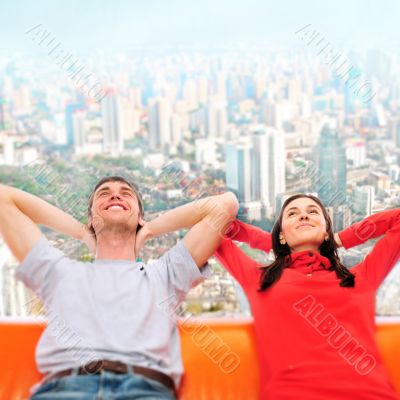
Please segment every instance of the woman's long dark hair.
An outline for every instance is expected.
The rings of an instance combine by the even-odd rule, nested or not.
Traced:
[[[335,271],[342,287],[355,287],[355,275],[347,269],[340,261],[338,254],[330,217],[324,206],[318,198],[312,195],[306,194],[297,194],[288,198],[284,203],[281,209],[280,214],[272,229],[272,247],[276,258],[273,263],[262,267],[262,274],[261,274],[259,291],[263,291],[267,289],[280,279],[284,268],[288,267],[291,262],[290,255],[291,251],[287,243],[282,246],[279,236],[281,231],[283,215],[284,211],[289,203],[296,199],[305,197],[311,199],[319,205],[323,213],[326,223],[326,230],[329,236],[328,240],[324,241],[319,248],[320,254],[328,258],[331,263],[330,269]]]

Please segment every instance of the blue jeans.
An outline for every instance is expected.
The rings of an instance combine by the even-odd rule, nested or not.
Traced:
[[[53,379],[41,386],[32,396],[30,400],[143,400],[176,400],[176,398],[169,389],[160,383],[154,380],[146,378],[140,375],[131,373],[123,374],[116,374],[112,372],[103,371],[96,375],[78,375],[74,374],[65,377]]]

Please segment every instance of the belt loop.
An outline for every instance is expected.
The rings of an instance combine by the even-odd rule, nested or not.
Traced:
[[[71,375],[79,375],[79,370],[80,368],[78,367],[74,367],[76,368],[72,368],[72,372]]]
[[[131,375],[134,375],[133,366],[131,364],[127,364],[127,373]]]

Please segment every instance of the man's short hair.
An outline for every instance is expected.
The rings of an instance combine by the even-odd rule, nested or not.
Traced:
[[[132,190],[135,194],[138,202],[139,210],[139,214],[142,218],[144,215],[144,208],[142,198],[137,186],[132,182],[125,178],[121,176],[108,176],[102,178],[97,182],[89,196],[87,213],[89,219],[92,215],[91,209],[93,204],[94,196],[98,188],[102,185],[107,182],[121,182],[127,184]],[[91,226],[91,229],[94,234],[94,230]],[[141,227],[139,224],[138,231]]]

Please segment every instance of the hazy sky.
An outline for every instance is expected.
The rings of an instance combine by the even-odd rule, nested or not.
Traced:
[[[248,43],[255,42],[270,45],[298,45],[299,40],[293,33],[306,24],[311,24],[336,46],[364,47],[368,45],[381,47],[397,45],[400,31],[400,0],[274,0],[248,0],[244,1],[230,0],[107,0],[35,0],[29,1],[11,0],[1,0],[0,11],[0,51],[36,51],[35,46],[24,33],[35,25],[42,24],[65,46],[75,51],[114,48],[122,49],[141,44],[163,45],[174,46],[180,44],[191,46],[195,43],[205,44],[234,43],[241,42]]]

